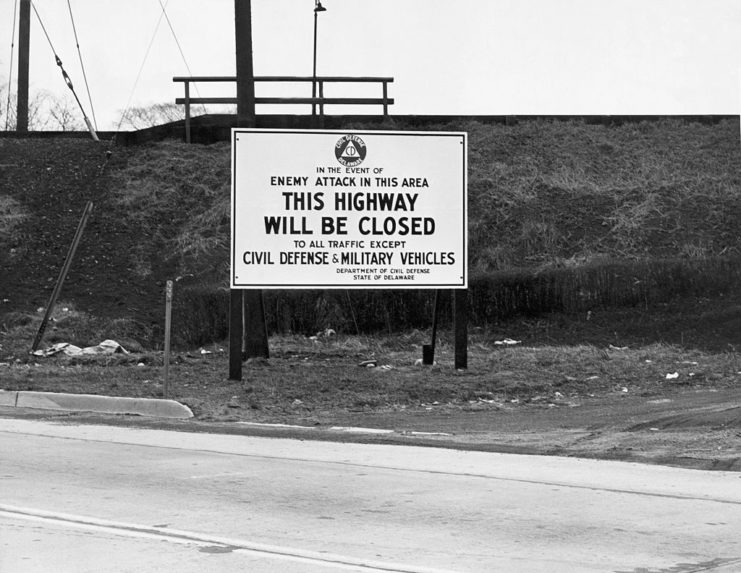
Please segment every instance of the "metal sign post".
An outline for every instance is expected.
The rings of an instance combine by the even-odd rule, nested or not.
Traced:
[[[169,400],[169,371],[170,353],[171,331],[171,321],[173,294],[173,280],[168,280],[166,284],[166,301],[165,324],[164,362],[164,398]]]

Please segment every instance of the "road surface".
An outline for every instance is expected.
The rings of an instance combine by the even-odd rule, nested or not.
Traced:
[[[248,571],[253,572],[406,571],[685,573],[741,571],[741,473],[711,472],[616,462],[457,451],[401,446],[345,444],[57,423],[0,418],[0,572],[195,572]]]

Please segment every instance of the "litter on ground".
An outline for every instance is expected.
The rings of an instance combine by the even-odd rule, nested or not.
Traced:
[[[46,349],[40,349],[33,352],[33,356],[47,357],[62,353],[69,356],[108,354],[120,353],[129,354],[129,352],[118,343],[112,340],[105,340],[97,345],[83,348],[76,346],[66,342],[57,343]]]

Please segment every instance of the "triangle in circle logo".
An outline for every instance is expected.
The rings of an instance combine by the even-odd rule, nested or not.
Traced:
[[[358,159],[360,156],[360,154],[352,141],[349,141],[344,150],[341,156],[345,159],[352,160]]]

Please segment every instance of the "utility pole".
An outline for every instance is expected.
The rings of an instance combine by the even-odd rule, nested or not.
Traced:
[[[230,380],[242,380],[242,344],[246,339],[244,357],[269,357],[269,351],[262,290],[250,290],[232,289],[230,293],[229,376]],[[235,34],[237,93],[237,127],[254,127],[256,122],[255,117],[255,98],[252,41],[251,0],[235,0]]]
[[[255,127],[255,98],[252,41],[251,0],[235,0],[235,35],[237,90],[237,105],[238,127]]]
[[[19,65],[18,70],[17,93],[16,118],[16,131],[23,133],[28,132],[29,108],[29,72],[30,50],[30,24],[31,0],[20,0],[19,25],[19,53],[18,57]]]

